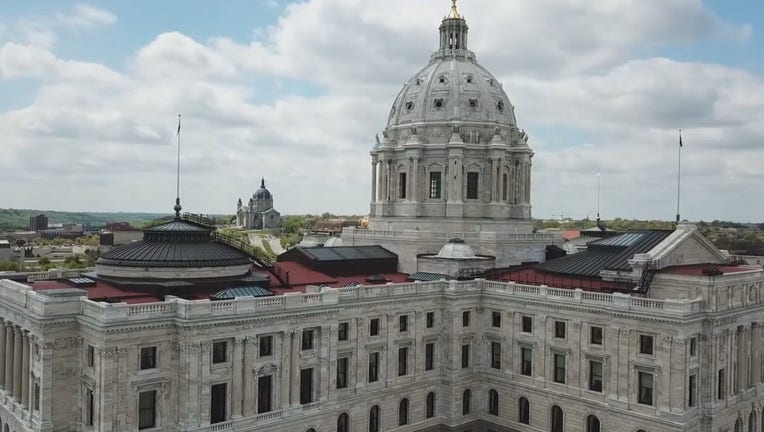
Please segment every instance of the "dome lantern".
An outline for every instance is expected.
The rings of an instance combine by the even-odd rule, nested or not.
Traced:
[[[442,55],[466,55],[467,47],[468,27],[465,18],[458,13],[456,4],[456,0],[452,0],[452,7],[450,13],[444,18],[440,28],[440,48],[439,53]]]

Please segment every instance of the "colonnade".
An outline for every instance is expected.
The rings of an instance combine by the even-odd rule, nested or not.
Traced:
[[[32,346],[34,342],[34,338],[28,331],[9,321],[0,319],[0,389],[16,403],[20,404],[27,411],[33,404],[33,395],[30,389],[32,385],[31,362]]]

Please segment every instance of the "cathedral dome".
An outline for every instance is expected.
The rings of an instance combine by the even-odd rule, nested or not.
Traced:
[[[438,125],[475,126],[484,131],[483,135],[485,141],[492,139],[494,131],[513,129],[517,126],[513,106],[498,80],[476,61],[475,54],[467,49],[467,39],[468,27],[465,20],[454,7],[449,15],[445,17],[440,28],[440,49],[433,54],[429,63],[407,81],[395,100],[388,117],[386,136],[392,140],[407,139],[413,134],[417,134],[422,142],[427,143],[433,138],[450,136],[449,129],[437,128]]]
[[[264,179],[264,177],[261,181],[261,187],[253,194],[253,198],[256,199],[271,199],[272,195],[265,186]]]

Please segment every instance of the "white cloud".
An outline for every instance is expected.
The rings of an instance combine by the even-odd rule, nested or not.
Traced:
[[[6,198],[16,207],[42,207],[32,189],[44,187],[47,207],[98,210],[168,210],[172,206],[175,115],[183,112],[184,208],[194,211],[231,212],[236,199],[252,193],[264,175],[281,212],[366,212],[370,185],[369,151],[400,85],[425,64],[436,43],[438,22],[447,9],[440,1],[313,0],[288,5],[278,22],[247,44],[220,35],[203,42],[180,33],[160,33],[127,60],[127,71],[115,71],[98,64],[57,58],[52,48],[17,39],[0,47],[0,78],[31,76],[45,79],[30,106],[0,114],[0,132],[11,151],[0,152],[0,178],[24,183]],[[535,215],[566,214],[593,216],[593,173],[603,171],[603,212],[609,217],[673,217],[676,129],[685,128],[686,214],[702,218],[759,219],[764,208],[738,197],[752,194],[763,179],[756,160],[764,160],[761,143],[764,136],[764,79],[748,72],[716,64],[678,61],[641,54],[660,47],[722,39],[734,44],[749,37],[751,28],[722,21],[698,0],[652,1],[622,0],[540,0],[535,2],[477,0],[461,6],[471,26],[470,42],[480,61],[501,78],[536,151],[534,185]],[[294,81],[322,87],[319,96],[307,96],[287,87]]]
[[[82,4],[77,4],[72,7],[70,11],[57,14],[57,19],[60,24],[66,27],[77,29],[89,29],[99,27],[113,25],[117,20],[117,16],[103,9],[88,5]]]

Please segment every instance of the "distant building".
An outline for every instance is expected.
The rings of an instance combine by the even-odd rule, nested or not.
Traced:
[[[10,243],[6,240],[0,240],[0,262],[12,261],[11,260],[11,255],[12,257]]]
[[[273,208],[273,196],[265,186],[264,179],[261,179],[261,186],[253,195],[250,199],[247,205],[243,205],[242,200],[238,199],[236,217],[237,215],[237,226],[247,229],[277,229],[281,227],[281,214]]]
[[[29,230],[37,232],[47,230],[49,226],[48,223],[48,217],[42,214],[38,214],[40,215],[30,217],[29,222]]]

